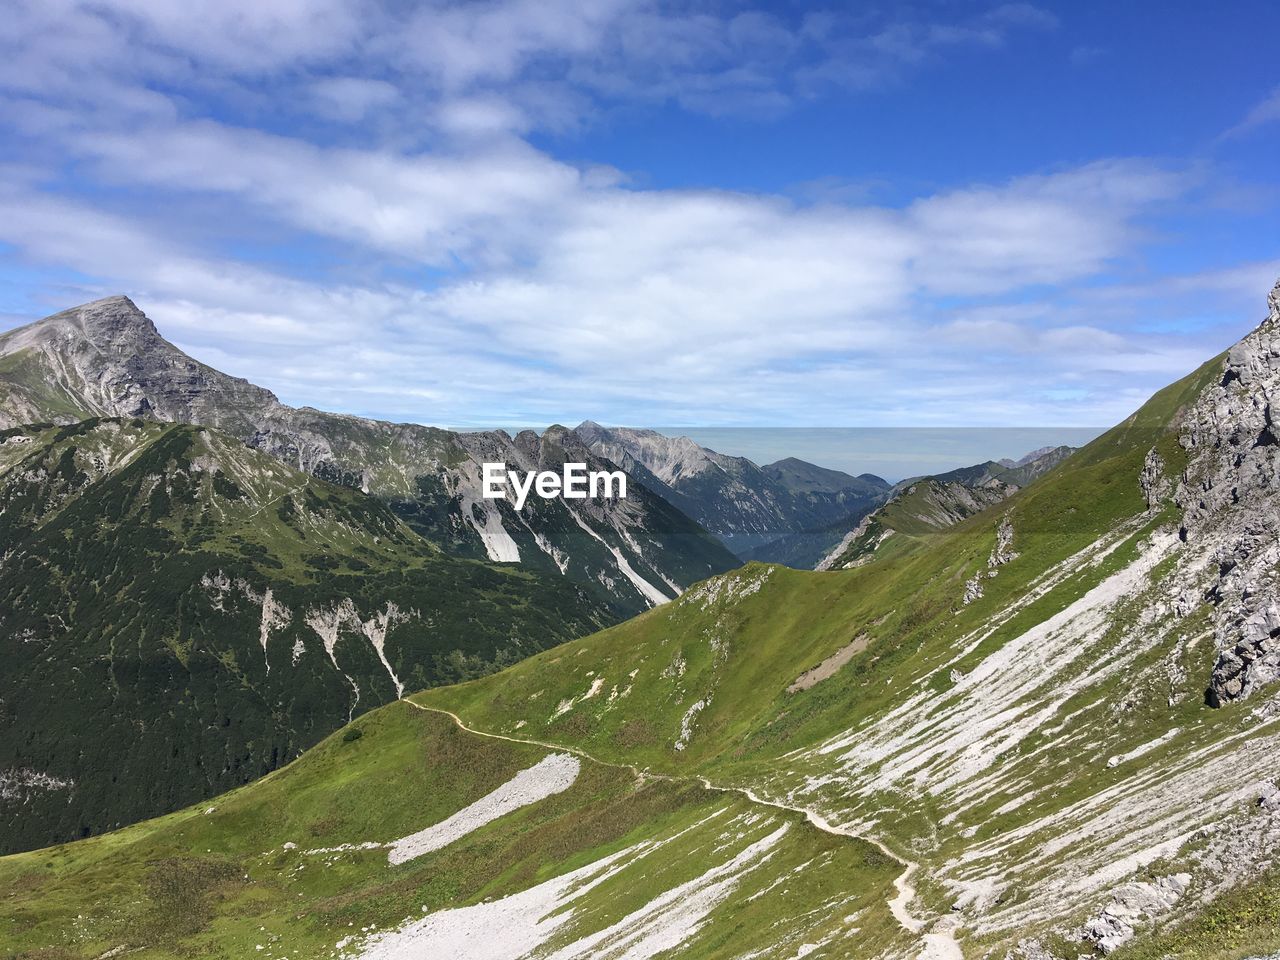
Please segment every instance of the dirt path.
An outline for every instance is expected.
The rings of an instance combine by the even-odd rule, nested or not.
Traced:
[[[675,783],[696,779],[706,791],[739,794],[755,804],[803,816],[813,826],[820,831],[869,843],[886,856],[903,866],[903,871],[894,881],[896,895],[887,902],[891,914],[906,931],[922,938],[922,948],[917,960],[964,960],[962,951],[954,934],[954,925],[948,917],[935,924],[931,932],[925,933],[926,921],[912,916],[907,907],[917,894],[911,880],[920,865],[896,854],[879,839],[834,825],[816,811],[763,798],[750,788],[714,784],[705,777],[679,777],[654,773],[629,764],[605,761],[575,747],[531,739],[512,737],[469,727],[459,716],[448,710],[423,706],[410,699],[401,700],[420,711],[447,716],[463,731],[475,735],[517,744],[534,746],[572,754],[595,764],[629,771],[634,775]]]

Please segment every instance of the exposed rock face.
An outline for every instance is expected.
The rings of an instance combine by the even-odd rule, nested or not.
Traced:
[[[1280,560],[1280,449],[1277,443],[1274,403],[1280,389],[1280,288],[1278,284],[1269,297],[1269,318],[1228,352],[1220,382],[1208,389],[1186,413],[1179,441],[1188,454],[1188,465],[1174,492],[1174,501],[1183,510],[1182,539],[1189,541],[1209,539],[1219,570],[1206,595],[1214,607],[1214,629],[1219,654],[1205,698],[1213,705],[1247,697],[1280,675],[1280,610],[1274,600],[1280,590],[1276,567]]]
[[[162,420],[208,424],[238,436],[284,407],[271,392],[201,364],[170,345],[129,298],[119,295],[79,306],[5,335],[0,341],[0,354],[9,355],[26,352],[42,359],[43,384],[6,383],[0,410],[0,426],[11,427],[37,418],[68,422],[82,418],[81,411],[95,416],[146,417]]]
[[[1007,515],[1002,518],[997,530],[997,539],[989,560],[989,567],[993,570],[1016,559],[1019,554],[1012,549],[1014,537],[1014,530],[1011,518]]]
[[[287,406],[267,390],[199,363],[166,341],[147,317],[127,297],[117,296],[82,305],[0,336],[0,355],[9,361],[0,378],[0,428],[35,422],[72,423],[92,417],[133,417],[212,426],[293,467],[387,501],[420,534],[452,553],[499,562],[517,562],[579,581],[624,617],[672,598],[692,582],[737,565],[733,555],[661,497],[637,482],[624,502],[539,500],[518,512],[507,500],[485,500],[481,494],[481,463],[498,460],[521,472],[565,462],[567,450],[593,470],[614,467],[562,428],[512,437],[504,432],[459,433],[413,424],[399,424]]]
[[[1110,953],[1134,937],[1136,927],[1169,912],[1184,895],[1192,879],[1190,874],[1179,873],[1152,881],[1140,881],[1126,884],[1115,891],[1112,902],[1086,923],[1080,932],[1080,939],[1093,944],[1104,953]]]
[[[989,557],[986,571],[978,572],[966,582],[962,601],[962,605],[968,605],[981,598],[984,594],[982,579],[997,577],[999,567],[1011,562],[1018,557],[1018,553],[1012,549],[1014,530],[1011,518],[1007,515],[1001,519],[996,532],[996,542]]]
[[[1148,453],[1140,478],[1140,483],[1147,505],[1149,513],[1155,513],[1171,491],[1171,483],[1165,474],[1166,464],[1158,451],[1154,448]]]

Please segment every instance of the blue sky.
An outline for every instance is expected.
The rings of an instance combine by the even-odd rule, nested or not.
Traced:
[[[1264,2],[813,4],[583,2],[377,3],[372,0],[16,1],[0,25],[0,322],[8,327],[115,291],[131,294],[167,336],[204,361],[272,388],[289,403],[452,426],[598,422],[671,427],[1106,426],[1252,328],[1280,271],[1280,72],[1271,45],[1280,33],[1280,7]]]

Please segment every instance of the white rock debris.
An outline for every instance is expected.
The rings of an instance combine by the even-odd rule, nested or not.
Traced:
[[[969,605],[984,596],[982,579],[996,576],[999,567],[1016,559],[1019,554],[1011,549],[1014,535],[1014,531],[1011,518],[1006,514],[997,527],[997,538],[987,563],[986,570],[974,574],[965,584],[962,600],[962,605]]]
[[[275,600],[271,588],[267,587],[262,597],[261,618],[259,630],[259,640],[268,672],[270,671],[270,664],[267,656],[268,642],[272,631],[285,629],[292,622],[292,614],[289,609]]]
[[[1116,890],[1110,903],[1086,922],[1079,932],[1079,938],[1093,944],[1104,953],[1110,953],[1132,939],[1138,926],[1169,911],[1185,894],[1192,880],[1191,874],[1179,873],[1150,882],[1143,881],[1126,884]]]
[[[493,821],[507,814],[570,788],[580,773],[580,760],[571,754],[550,754],[532,767],[521,771],[505,784],[441,822],[393,842],[387,858],[391,864],[399,864],[448,845]]]
[[[410,619],[409,615],[403,612],[392,602],[388,601],[386,608],[369,620],[361,621],[361,629],[373,647],[380,661],[386,670],[395,688],[398,699],[403,697],[404,685],[397,676],[388,659],[385,650],[386,638],[389,631],[393,626],[406,622]]]
[[[580,922],[577,909],[594,889],[632,868],[642,870],[645,858],[681,835],[635,845],[589,865],[516,894],[495,901],[433,913],[395,929],[367,937],[357,946],[354,937],[341,947],[342,956],[370,960],[416,960],[423,957],[447,957],[451,960],[522,960],[536,956],[548,960],[593,960],[606,957],[647,960],[678,948],[698,932],[711,911],[731,897],[746,876],[768,862],[789,829],[785,823],[697,877],[669,889],[608,927],[574,936],[574,926]],[[551,939],[567,930],[574,939],[555,950],[548,949]]]
[[[710,578],[687,592],[681,598],[682,602],[698,605],[699,609],[705,611],[720,603],[731,604],[742,600],[758,592],[773,574],[774,567],[764,567],[756,572],[746,569]]]
[[[699,713],[709,705],[709,699],[703,698],[693,703],[682,717],[680,733],[674,744],[674,750],[679,751],[685,750],[692,736],[694,724]]]
[[[368,939],[362,947],[354,948],[354,937],[346,938],[338,946],[342,957],[357,957],[361,960],[420,960],[429,956],[456,960],[519,960],[528,956],[573,918],[571,904],[614,875],[622,864],[641,850],[638,845],[513,895],[494,901],[434,913]]]
[[[1106,763],[1107,768],[1112,768],[1142,756],[1175,739],[1181,732],[1181,728],[1174,727],[1160,737],[1139,746],[1127,752],[1109,757]]]
[[[74,780],[55,776],[46,772],[23,767],[0,770],[0,801],[25,801],[39,794],[63,790],[71,790],[74,786]]]
[[[594,678],[586,691],[578,697],[560,701],[550,719],[553,720],[567,713],[577,705],[598,695],[605,683],[604,677],[600,676]]]

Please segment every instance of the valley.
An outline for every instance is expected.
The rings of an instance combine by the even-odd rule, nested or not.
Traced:
[[[1113,429],[987,504],[940,514],[948,480],[910,481],[883,509],[894,532],[861,561],[812,572],[757,562],[708,578],[636,617],[526,655],[502,670],[407,695],[357,718],[288,765],[212,800],[100,836],[0,859],[0,946],[13,952],[58,949],[71,956],[295,956],[399,960],[444,954],[481,960],[653,957],[764,958],[1161,957],[1225,960],[1264,956],[1280,948],[1272,866],[1280,844],[1280,744],[1275,677],[1277,464],[1266,401],[1280,380],[1280,286],[1260,327],[1238,345],[1162,391]],[[180,923],[156,923],[181,897]]]

